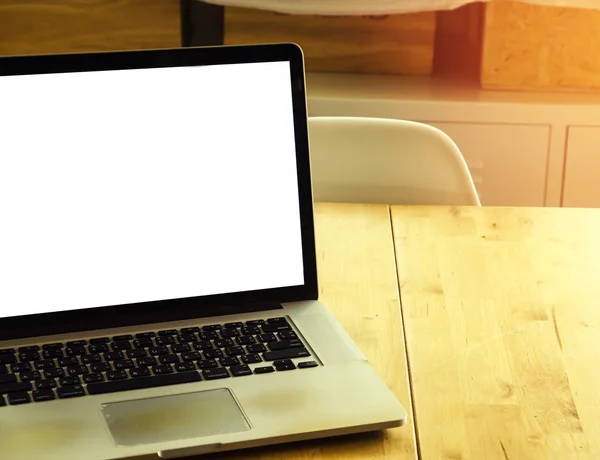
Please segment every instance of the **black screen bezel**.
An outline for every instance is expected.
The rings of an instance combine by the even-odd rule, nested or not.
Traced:
[[[211,316],[225,312],[245,310],[254,311],[262,306],[304,300],[316,300],[318,296],[313,208],[308,139],[306,96],[303,53],[300,47],[291,43],[282,44],[200,47],[169,49],[50,55],[0,57],[0,76],[78,72],[245,63],[288,61],[290,65],[295,132],[296,157],[302,240],[304,285],[196,297],[92,308],[70,311],[0,318],[0,340],[127,326]],[[190,95],[193,96],[194,88],[190,88]]]

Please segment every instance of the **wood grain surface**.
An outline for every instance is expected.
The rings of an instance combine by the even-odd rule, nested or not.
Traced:
[[[180,46],[179,0],[0,0],[0,55],[38,54],[175,47]]]
[[[489,460],[600,459],[600,366],[600,209],[509,208],[392,207],[395,241],[418,440],[422,459],[484,459]]]
[[[225,9],[225,44],[241,44],[275,42],[296,42],[304,49],[307,70],[312,71],[429,75],[432,71],[435,29],[435,12],[425,13],[371,17],[336,17],[293,15],[286,15],[246,8],[229,8]]]

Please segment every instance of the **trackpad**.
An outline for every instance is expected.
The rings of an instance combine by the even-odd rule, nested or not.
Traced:
[[[132,446],[180,440],[249,430],[250,427],[236,400],[228,389],[219,389],[200,392],[182,394],[104,404],[101,409],[116,446]]]

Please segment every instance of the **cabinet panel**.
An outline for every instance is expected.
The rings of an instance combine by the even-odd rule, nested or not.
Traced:
[[[486,124],[452,123],[425,122],[442,130],[452,138],[461,151],[470,170],[483,205],[502,206],[544,206],[550,130],[550,126]]]
[[[570,207],[600,207],[600,127],[569,127],[568,136],[563,197],[563,206]]]

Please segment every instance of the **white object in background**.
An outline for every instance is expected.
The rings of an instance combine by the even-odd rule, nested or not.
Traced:
[[[309,122],[309,133],[314,201],[432,205],[481,205],[472,179],[462,154],[452,140],[440,130],[425,124],[402,120],[356,117],[310,117]]]
[[[480,0],[203,0],[204,2],[220,5],[253,8],[289,14],[347,15],[378,15],[408,13],[415,12],[454,9],[469,3],[474,3]],[[600,9],[600,0],[519,0],[525,3],[553,6]],[[486,1],[498,1],[496,0],[482,0]]]

